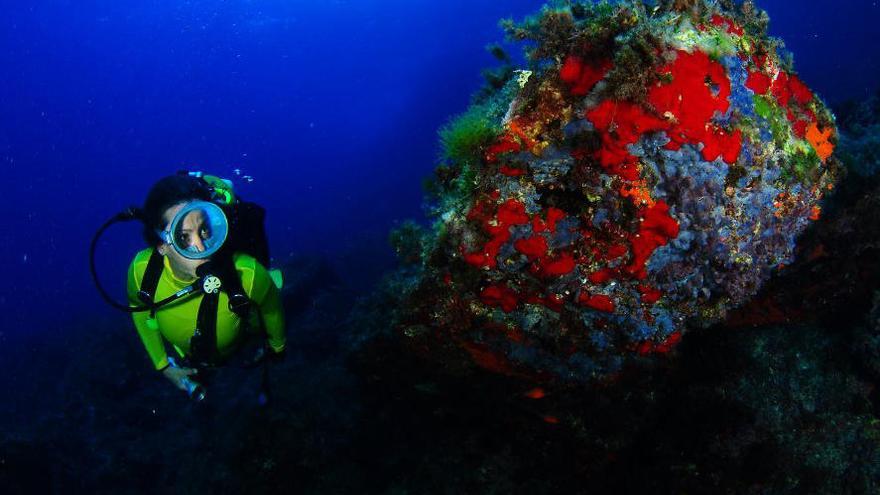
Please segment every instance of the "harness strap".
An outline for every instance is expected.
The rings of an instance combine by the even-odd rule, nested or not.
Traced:
[[[228,295],[228,309],[240,317],[242,324],[247,324],[251,302],[244,290],[233,260],[231,256],[223,256],[219,259],[211,262],[204,268],[203,280],[208,280],[211,276],[220,279],[219,290],[208,290],[207,283],[204,287],[204,291],[197,318],[196,330],[190,342],[190,353],[195,361],[203,363],[216,363],[220,358],[217,347],[217,314],[219,307],[220,290]]]
[[[223,283],[222,290],[227,293],[229,300],[228,306],[230,311],[236,314],[244,321],[248,318],[251,302],[244,290],[242,285],[241,280],[231,256],[221,258],[220,262],[213,267],[215,274],[220,278]]]
[[[244,324],[248,319],[251,302],[244,290],[231,256],[224,256],[219,261],[212,264],[208,272],[192,285],[158,303],[154,302],[157,288],[164,266],[163,256],[153,249],[144,274],[138,296],[144,304],[151,307],[151,317],[155,317],[155,312],[161,305],[198,290],[202,292],[202,299],[199,305],[195,331],[190,341],[190,354],[195,362],[204,363],[215,363],[218,357],[217,344],[217,317],[220,290],[227,293],[229,301],[229,309],[241,318]],[[206,279],[211,276],[216,276],[220,281],[219,289],[208,290]]]
[[[217,312],[219,304],[219,291],[215,291],[203,293],[198,312],[195,332],[190,340],[190,353],[196,362],[205,363],[211,363],[215,361],[217,356],[217,335],[216,331],[217,321]]]
[[[164,267],[163,256],[159,254],[158,250],[154,249],[151,254],[146,268],[144,274],[139,291],[137,295],[141,302],[148,306],[154,306],[154,301],[156,290]],[[151,311],[151,316],[155,315],[155,306]]]

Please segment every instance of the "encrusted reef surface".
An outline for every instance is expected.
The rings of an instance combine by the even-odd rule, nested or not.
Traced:
[[[820,200],[834,187],[840,166],[833,153],[839,137],[832,113],[796,74],[779,41],[766,36],[767,16],[751,3],[714,2],[624,3],[572,3],[546,8],[521,23],[505,22],[508,37],[526,42],[528,67],[498,71],[468,110],[440,131],[444,154],[430,191],[434,226],[425,233],[410,225],[397,234],[404,258],[419,266],[418,280],[401,316],[400,331],[429,348],[450,347],[475,364],[499,373],[582,383],[612,381],[631,364],[671,352],[688,329],[712,325],[756,294],[772,274],[792,262],[797,237],[821,215]]]
[[[395,437],[412,452],[431,453],[411,464],[419,479],[439,480],[444,489],[489,493],[821,493],[876,493],[880,488],[880,395],[876,386],[880,376],[880,228],[880,177],[877,172],[877,95],[866,101],[839,104],[841,180],[822,204],[822,216],[805,228],[793,249],[790,263],[782,267],[747,301],[713,324],[694,327],[670,353],[676,359],[648,359],[602,383],[583,383],[501,366],[489,352],[476,364],[455,345],[424,338],[432,329],[408,325],[406,306],[423,282],[425,267],[412,255],[364,308],[384,308],[361,314],[361,330],[373,329],[375,337],[360,344],[354,362],[364,380],[370,409],[411,434]],[[396,232],[391,241],[403,253],[425,234],[412,224]],[[401,484],[418,492],[418,480]],[[400,416],[392,411],[413,410],[413,415]]]
[[[519,25],[507,24],[513,38],[531,40],[531,75],[508,66],[487,74],[491,83],[468,112],[442,130],[446,160],[431,183],[436,231],[408,223],[391,235],[402,264],[370,295],[362,294],[363,280],[320,259],[287,259],[284,303],[289,321],[289,357],[271,366],[272,402],[265,408],[256,404],[260,373],[225,368],[214,377],[205,403],[194,404],[153,372],[125,315],[102,315],[50,335],[2,341],[0,387],[10,399],[0,402],[0,485],[5,493],[312,493],[317,494],[600,493],[871,494],[880,492],[880,220],[880,93],[867,100],[835,105],[837,122],[814,95],[809,99],[775,42],[761,36],[768,19],[747,2],[737,7],[684,0],[645,6],[572,5],[548,9]],[[668,91],[675,107],[675,80],[689,85],[671,119],[660,113],[651,95]],[[685,116],[698,95],[715,107],[701,130]],[[351,266],[375,264],[375,255],[360,252]],[[611,116],[593,110],[617,106]]]

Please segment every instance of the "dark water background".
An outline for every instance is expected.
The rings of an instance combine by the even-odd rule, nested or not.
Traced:
[[[326,260],[349,290],[365,292],[395,261],[386,239],[389,229],[404,219],[421,219],[422,181],[436,166],[438,126],[466,108],[471,94],[481,86],[480,70],[497,64],[483,46],[504,39],[496,21],[503,17],[519,18],[538,9],[543,2],[518,0],[420,1],[60,1],[4,2],[0,25],[0,165],[2,169],[0,248],[4,281],[0,294],[0,370],[13,361],[15,377],[0,382],[0,434],[15,434],[22,426],[16,422],[41,413],[38,401],[18,401],[19,389],[31,389],[30,380],[53,383],[52,359],[34,359],[34,367],[20,366],[42,352],[41,342],[64,342],[92,329],[107,334],[133,331],[126,317],[103,305],[91,284],[87,266],[88,244],[95,229],[111,215],[129,204],[140,204],[153,181],[180,168],[199,169],[235,179],[241,195],[264,205],[269,211],[267,228],[276,259],[304,256]],[[771,14],[770,33],[784,39],[802,79],[830,104],[868,97],[880,84],[880,44],[875,37],[880,13],[877,1],[774,1],[757,2]],[[142,242],[135,225],[110,230],[100,250],[100,268],[106,285],[122,299],[125,267]],[[146,359],[95,353],[62,358],[76,362],[108,360],[118,366],[148,368]],[[255,179],[249,183],[234,174],[235,168]]]

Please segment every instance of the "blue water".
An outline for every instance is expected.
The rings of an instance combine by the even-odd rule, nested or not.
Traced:
[[[268,207],[270,239],[275,256],[320,255],[332,260],[350,284],[365,287],[395,261],[386,243],[388,229],[405,218],[421,218],[421,182],[437,164],[436,128],[468,105],[469,95],[481,86],[480,70],[496,63],[483,46],[503,38],[496,20],[509,16],[520,18],[538,8],[543,2],[482,0],[432,2],[420,0],[364,1],[188,1],[184,2],[80,1],[5,2],[0,27],[0,158],[4,188],[0,200],[4,218],[0,238],[6,282],[0,292],[1,340],[15,333],[61,332],[71,321],[99,321],[109,313],[93,290],[87,268],[87,247],[93,231],[108,217],[128,204],[140,204],[153,180],[182,168],[201,169],[236,179],[233,169],[254,177],[254,182],[237,181],[241,194]],[[803,79],[830,103],[870,94],[880,81],[880,46],[874,37],[880,11],[875,0],[794,2],[759,1],[772,17],[771,32],[785,39]],[[107,286],[121,297],[125,266],[140,243],[137,227],[129,226],[110,230],[102,247],[100,267]]]
[[[71,492],[133,493],[144,487],[177,493],[236,492],[229,480],[291,493],[301,480],[321,493],[405,493],[438,481],[451,493],[473,493],[457,484],[471,476],[499,483],[493,493],[514,492],[504,480],[552,481],[580,462],[585,436],[544,428],[560,411],[517,399],[523,391],[500,388],[481,402],[477,396],[492,388],[422,380],[423,368],[385,358],[380,344],[374,360],[352,365],[337,334],[348,308],[327,307],[368,293],[376,280],[396,264],[387,240],[389,230],[407,218],[424,221],[422,183],[438,163],[437,129],[467,107],[471,95],[482,86],[481,70],[499,64],[483,47],[503,39],[499,18],[520,18],[541,8],[541,0],[321,0],[135,1],[126,0],[3,1],[0,22],[0,213],[0,273],[5,276],[0,295],[0,494],[5,478]],[[266,206],[270,245],[277,262],[305,258],[326,260],[344,288],[320,304],[307,297],[289,313],[290,357],[272,368],[276,396],[269,413],[255,407],[257,375],[232,370],[210,390],[207,409],[197,409],[151,369],[128,316],[105,306],[92,285],[87,251],[94,231],[108,218],[128,205],[140,205],[155,180],[181,169],[197,169],[233,179],[241,196]],[[770,33],[784,39],[802,79],[830,104],[866,97],[880,89],[880,8],[877,1],[757,1],[771,15]],[[814,431],[813,412],[829,410],[821,401],[849,404],[859,381],[819,365],[830,336],[793,327],[786,332],[732,333],[709,356],[746,355],[751,342],[766,350],[730,397],[749,396],[777,416],[776,399],[805,389],[797,420],[780,426],[809,424],[794,439],[826,435],[833,453],[874,452],[875,437],[858,438],[863,411],[823,417]],[[143,244],[138,225],[126,224],[107,231],[99,250],[99,268],[105,286],[122,301],[127,264]],[[712,451],[726,438],[768,438],[759,428],[728,432],[729,407],[715,413],[698,408],[694,417],[720,422],[719,435],[692,433]],[[684,456],[669,461],[669,477],[700,476]],[[683,431],[700,422],[672,414],[655,430]],[[619,416],[654,425],[656,417],[635,407]],[[622,430],[613,407],[604,407],[606,423]],[[653,436],[643,448],[637,441],[626,449],[653,455]],[[506,466],[539,466],[537,477]],[[707,388],[701,374],[694,372],[695,389]],[[834,466],[836,457],[804,456]],[[609,479],[629,479],[632,473],[623,470]],[[700,403],[700,393],[682,404]],[[665,452],[679,453],[673,441]]]

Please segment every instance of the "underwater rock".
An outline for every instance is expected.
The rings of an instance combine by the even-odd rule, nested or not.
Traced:
[[[848,336],[809,323],[754,327],[745,332],[727,328],[724,334],[696,330],[689,338],[673,382],[679,385],[666,396],[660,410],[665,412],[649,434],[627,449],[624,466],[646,466],[637,478],[622,470],[615,475],[626,485],[626,493],[804,493],[840,493],[876,493],[880,479],[880,449],[875,439],[880,432],[869,398],[875,386],[859,377],[847,348]]]
[[[766,15],[749,2],[738,5],[698,2],[668,2],[651,8],[640,1],[547,8],[520,24],[505,23],[511,39],[530,41],[528,69],[517,70],[502,88],[483,93],[465,114],[442,130],[445,158],[432,185],[434,232],[407,232],[421,256],[420,274],[406,291],[397,327],[415,350],[455,369],[463,360],[498,373],[581,383],[614,379],[626,364],[669,353],[690,327],[711,325],[751,298],[776,270],[792,262],[798,235],[820,215],[819,201],[835,184],[840,166],[833,153],[838,138],[833,114],[797,76],[779,41],[766,36]]]

